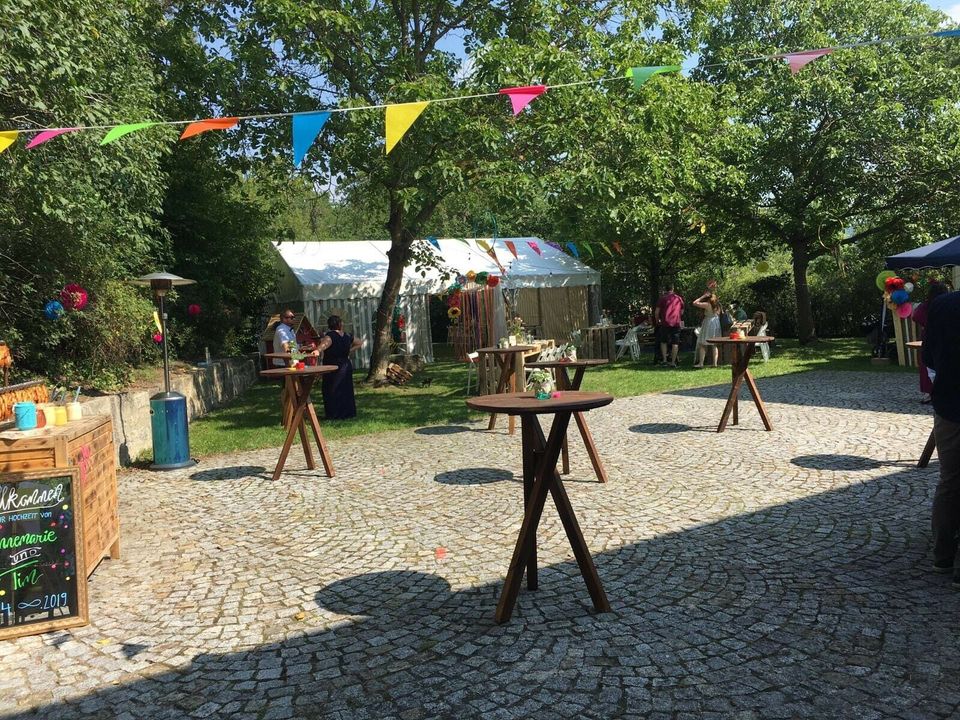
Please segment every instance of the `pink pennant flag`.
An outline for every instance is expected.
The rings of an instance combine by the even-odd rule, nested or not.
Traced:
[[[513,241],[505,240],[504,243],[508,249],[513,255],[516,259],[518,256],[516,249],[515,243]]]
[[[526,106],[536,98],[546,92],[548,86],[542,85],[507,88],[499,90],[500,94],[508,95],[512,104],[513,112],[515,116],[521,112]]]
[[[833,48],[823,48],[819,49],[811,50],[773,56],[787,60],[792,75],[795,74],[809,63],[823,56],[829,55],[833,52]]]
[[[527,241],[528,245],[539,255],[542,255],[542,252],[539,247],[537,243],[533,241]]]
[[[80,128],[73,127],[71,128],[59,128],[51,130],[47,130],[39,133],[26,145],[26,149],[30,149],[46,142],[60,135],[78,130]]]

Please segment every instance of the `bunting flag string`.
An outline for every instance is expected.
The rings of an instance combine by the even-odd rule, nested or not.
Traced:
[[[296,115],[292,116],[292,137],[294,165],[299,167],[309,149],[321,131],[324,125],[331,115],[330,111]]]
[[[528,246],[535,252],[539,255],[542,255],[542,252],[538,245],[535,241],[527,241]]]
[[[543,85],[529,86],[506,88],[500,90],[499,93],[506,95],[510,98],[514,116],[518,115],[521,111],[535,99],[547,91],[547,86]]]
[[[394,147],[405,134],[428,105],[429,101],[416,102],[390,105],[386,107],[385,120],[386,154],[389,154]]]
[[[518,259],[518,256],[515,243],[513,241],[505,240],[504,243],[508,250],[511,252],[515,259]]]
[[[60,135],[79,131],[96,130],[108,131],[100,144],[107,145],[128,134],[154,126],[184,126],[180,141],[213,130],[226,130],[245,120],[261,120],[291,117],[293,127],[293,149],[294,163],[298,167],[331,114],[358,111],[385,110],[385,150],[388,154],[396,145],[430,103],[453,102],[471,99],[506,96],[510,99],[513,115],[517,115],[535,99],[550,90],[629,80],[635,89],[640,88],[657,75],[681,72],[680,65],[630,66],[624,75],[548,85],[542,84],[502,88],[496,91],[402,103],[330,108],[309,112],[288,112],[252,114],[194,120],[176,120],[46,128],[9,128],[0,130],[0,153],[12,146],[22,133],[33,134],[25,148],[34,148]],[[793,75],[815,60],[839,51],[930,38],[946,39],[960,38],[960,28],[934,31],[813,49],[776,53],[701,65],[700,69],[723,67],[727,65],[785,59]]]

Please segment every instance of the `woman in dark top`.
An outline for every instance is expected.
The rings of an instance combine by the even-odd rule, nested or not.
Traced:
[[[356,408],[353,383],[353,367],[349,355],[353,350],[361,346],[362,342],[343,332],[343,322],[339,316],[333,315],[328,318],[329,330],[320,342],[319,349],[323,354],[323,363],[327,365],[337,365],[338,371],[322,376],[322,388],[325,410],[325,418],[330,419],[348,419],[356,416]]]

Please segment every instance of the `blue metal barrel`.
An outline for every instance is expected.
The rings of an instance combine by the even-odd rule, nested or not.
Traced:
[[[165,470],[185,467],[192,464],[189,453],[189,440],[186,398],[177,392],[162,392],[151,397],[150,406],[154,462],[150,469]]]

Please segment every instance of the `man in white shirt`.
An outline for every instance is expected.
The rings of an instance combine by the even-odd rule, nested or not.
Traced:
[[[293,327],[295,320],[295,316],[292,310],[286,308],[281,314],[281,321],[276,326],[273,344],[273,351],[277,353],[284,352],[290,352],[296,349],[296,337]],[[286,361],[279,358],[274,358],[272,364],[275,366],[286,366]]]

